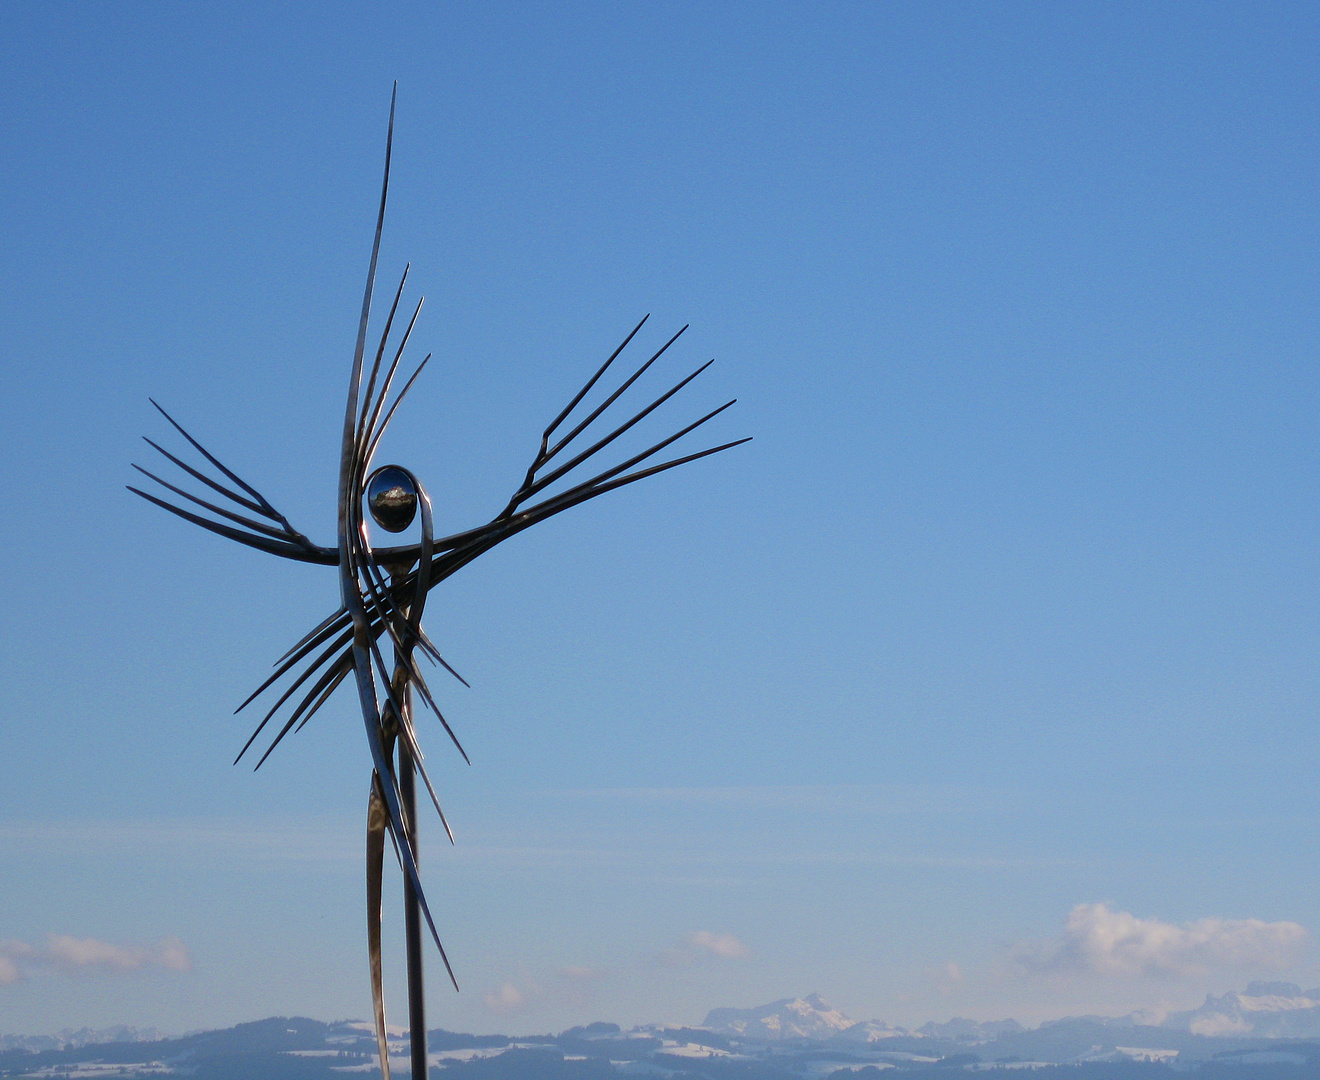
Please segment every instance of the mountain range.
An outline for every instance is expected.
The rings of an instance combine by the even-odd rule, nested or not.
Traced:
[[[721,1034],[765,1041],[801,1039],[832,1040],[869,1045],[900,1037],[947,1040],[967,1045],[983,1045],[1004,1037],[1025,1034],[1027,1029],[1013,1019],[980,1022],[956,1017],[944,1023],[929,1022],[914,1030],[892,1025],[881,1020],[855,1021],[834,1008],[817,993],[804,998],[784,999],[752,1009],[718,1008],[709,1012],[702,1027]],[[1141,1011],[1120,1017],[1085,1017],[1088,1022],[1114,1029],[1141,1027],[1183,1032],[1206,1037],[1238,1037],[1304,1039],[1320,1039],[1320,988],[1304,991],[1295,984],[1280,982],[1252,982],[1241,992],[1229,992],[1218,998],[1210,994],[1199,1008],[1154,1018]],[[1072,1018],[1043,1024],[1041,1029],[1074,1022]]]
[[[1297,985],[1281,982],[1252,982],[1243,993],[1231,992],[1217,998],[1209,996],[1200,1008],[1188,1012],[1170,1014],[1161,1025],[1206,1036],[1251,1035],[1275,1038],[1320,1038],[1320,988],[1303,991]]]
[[[1169,1070],[1202,1073],[1214,1080],[1320,1080],[1320,992],[1285,983],[1250,983],[1244,991],[1208,997],[1200,1008],[1161,1017],[1157,1023],[1144,1016],[1067,1018],[1028,1029],[1013,1020],[985,1022],[956,1018],[910,1030],[877,1020],[854,1022],[818,994],[781,1000],[752,1009],[713,1009],[699,1028],[646,1025],[624,1031],[613,1023],[594,1023],[552,1035],[514,1036],[428,1031],[432,1080],[609,1080],[642,1077],[688,1080],[878,1080],[882,1071],[938,1073],[1032,1070],[1032,1080],[1127,1080],[1168,1075]],[[377,1072],[375,1040],[369,1022],[276,1018],[164,1040],[152,1032],[125,1028],[67,1031],[55,1036],[0,1035],[0,1077],[114,1076],[123,1080],[176,1075],[199,1080],[352,1080],[344,1074]],[[392,1029],[389,1042],[392,1072],[407,1076],[408,1033]]]

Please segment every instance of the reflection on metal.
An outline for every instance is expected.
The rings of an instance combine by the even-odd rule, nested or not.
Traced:
[[[415,518],[418,501],[418,487],[409,474],[400,467],[391,465],[379,468],[369,477],[366,486],[366,500],[372,516],[376,523],[389,532],[396,533],[405,531]]]
[[[645,450],[584,479],[579,469],[704,371],[707,363],[603,435],[598,422],[684,331],[680,331],[580,419],[570,420],[647,319],[640,322],[545,430],[525,478],[501,511],[485,525],[437,539],[433,536],[432,504],[411,472],[396,465],[370,471],[379,442],[395,412],[430,356],[424,358],[391,401],[396,374],[421,308],[419,300],[387,363],[386,356],[408,273],[405,268],[372,357],[367,363],[368,328],[388,189],[394,115],[392,99],[381,198],[348,391],[340,462],[337,546],[319,547],[295,528],[263,496],[214,457],[157,404],[159,412],[207,463],[196,468],[148,438],[147,443],[194,481],[224,500],[224,506],[181,488],[134,464],[134,468],[182,501],[178,504],[130,485],[134,493],[193,524],[246,545],[291,560],[338,567],[341,605],[276,661],[275,670],[239,707],[239,712],[264,694],[277,695],[234,761],[241,760],[273,719],[279,727],[255,767],[259,767],[290,731],[300,730],[349,676],[356,688],[373,765],[367,816],[368,941],[375,1020],[382,1073],[388,1079],[381,955],[381,886],[387,834],[404,877],[413,1077],[427,1075],[421,949],[423,920],[457,989],[419,878],[415,777],[419,775],[452,844],[453,838],[418,744],[412,709],[414,691],[434,714],[464,759],[468,759],[417,665],[417,651],[467,685],[443,658],[420,624],[429,590],[497,544],[543,520],[607,492],[748,441],[740,439],[647,465],[655,456],[735,403],[727,402]],[[364,521],[364,505],[378,525],[391,533],[407,530],[420,510],[420,535],[414,544],[374,548]],[[382,637],[393,648],[389,664],[382,651]]]

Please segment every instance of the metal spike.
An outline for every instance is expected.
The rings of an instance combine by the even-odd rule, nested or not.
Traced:
[[[686,324],[601,404],[595,409],[570,432],[551,448],[545,458],[547,462],[553,458],[596,419],[644,374],[688,328]]]
[[[351,628],[337,628],[337,624],[328,622],[322,624],[323,629],[306,637],[303,643],[290,653],[277,667],[234,711],[235,716],[241,711],[314,649],[338,633],[337,647],[343,648],[351,640],[352,632]]]
[[[231,491],[180,459],[159,445],[147,436],[142,436],[143,440],[174,464],[182,469],[198,480],[224,496],[252,511],[268,516],[266,508]]]
[[[400,730],[403,734],[408,745],[410,754],[415,768],[422,778],[451,844],[455,845],[454,835],[441,806],[436,792],[423,763],[424,760],[411,721],[400,723]]]
[[[342,606],[316,626],[301,638],[288,650],[273,662],[276,666],[286,659],[314,637],[330,627],[336,621],[347,618],[347,613]]]
[[[272,706],[253,732],[232,763],[236,765],[272,717],[289,697],[309,678],[336,654],[341,651],[346,643],[346,639],[342,636],[310,664],[304,672],[290,684]],[[272,676],[271,682],[278,676]]]
[[[151,403],[195,448],[232,481],[254,498],[271,518],[279,521],[288,527],[288,523],[260,493],[225,466],[198,442],[153,399],[149,398]],[[289,526],[289,532],[295,531]]]
[[[356,473],[359,478],[365,476],[377,440],[371,437],[375,430],[380,413],[387,398],[400,362],[424,302],[424,297],[419,299],[417,306],[394,356],[371,412],[371,417],[359,434],[358,439],[360,450]],[[369,444],[371,448],[368,452],[364,450]]]
[[[361,414],[358,421],[359,441],[368,410],[371,407],[375,384],[394,317],[397,310],[410,268],[410,264],[406,264],[396,295],[392,303],[373,363],[365,394],[362,401]]]
[[[433,354],[427,354],[397,396],[382,420],[372,438],[366,457],[368,461],[373,457],[377,446],[395,412],[407,393],[430,359]]]
[[[581,401],[650,317],[648,312],[610,356],[545,430],[542,442],[542,454],[544,454],[550,436],[554,431]]]
[[[435,657],[436,661],[466,688],[471,689],[471,684],[448,663],[440,654],[435,646],[421,628],[417,626],[416,631],[419,636],[419,640],[428,654]]]
[[[253,772],[257,771],[297,721],[303,709],[332,682],[342,678],[347,672],[340,673],[340,666],[346,664],[345,657],[341,655],[341,659],[323,673],[291,716],[254,767]],[[347,667],[352,667],[352,653],[350,648],[347,652]],[[318,701],[317,705],[318,709],[324,701]]]
[[[307,710],[294,730],[295,735],[300,732],[340,685],[351,669],[351,662],[336,667],[336,674],[317,699]],[[349,654],[351,660],[351,650]]]
[[[216,534],[227,537],[245,545],[293,560],[334,566],[336,562],[335,554],[327,549],[314,547],[310,549],[257,536],[207,519],[176,506],[131,485],[125,485],[128,490],[173,514]]]
[[[164,480],[135,463],[130,463],[133,468],[168,490],[227,519],[267,536],[296,543],[285,530],[276,528],[224,509],[198,497]],[[304,547],[300,542],[297,546]]]
[[[554,470],[546,476],[537,480],[533,487],[527,494],[529,496],[547,487],[608,445],[635,425],[681,390],[709,367],[715,361],[711,360],[697,369],[616,429],[563,465]]]

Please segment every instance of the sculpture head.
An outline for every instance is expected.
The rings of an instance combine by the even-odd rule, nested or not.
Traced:
[[[417,512],[418,500],[418,490],[416,482],[409,472],[395,465],[386,465],[375,470],[367,480],[364,497],[372,517],[381,528],[392,533],[403,532],[412,522]]]

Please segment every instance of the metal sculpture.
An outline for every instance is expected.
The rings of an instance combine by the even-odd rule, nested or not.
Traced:
[[[615,489],[749,441],[743,438],[638,469],[642,464],[735,403],[729,401],[640,453],[536,502],[531,501],[572,474],[702,373],[713,361],[702,365],[627,420],[579,450],[606,412],[669,349],[686,325],[562,436],[560,430],[645,323],[644,317],[541,435],[540,446],[522,482],[503,509],[486,524],[447,537],[434,538],[431,501],[412,473],[394,464],[371,470],[379,442],[399,405],[430,358],[428,353],[386,408],[399,366],[422,306],[420,298],[387,366],[384,359],[408,274],[405,267],[363,387],[365,349],[389,184],[396,90],[391,102],[382,190],[347,398],[339,472],[337,547],[319,547],[300,532],[258,492],[220,462],[158,405],[151,403],[219,475],[209,475],[147,438],[148,444],[194,480],[262,521],[208,501],[134,464],[140,473],[186,502],[181,506],[130,485],[129,490],[186,521],[248,546],[291,560],[338,567],[341,605],[276,661],[276,670],[238,707],[239,712],[287,677],[287,683],[234,761],[240,761],[266,726],[300,690],[305,690],[254,767],[259,767],[291,730],[301,730],[350,674],[356,687],[374,767],[368,801],[367,862],[368,944],[375,1024],[382,1075],[389,1080],[381,958],[381,886],[387,833],[403,873],[412,1073],[415,1080],[427,1076],[421,922],[425,921],[456,990],[458,984],[437,932],[419,877],[415,776],[419,774],[452,844],[453,836],[424,763],[413,720],[413,690],[435,714],[465,761],[469,760],[421,673],[414,654],[419,650],[465,684],[422,629],[421,618],[429,590],[491,548],[542,520]],[[364,506],[375,522],[389,533],[406,531],[420,511],[420,538],[415,544],[373,547],[365,523]],[[392,645],[392,665],[381,652],[382,636]]]

